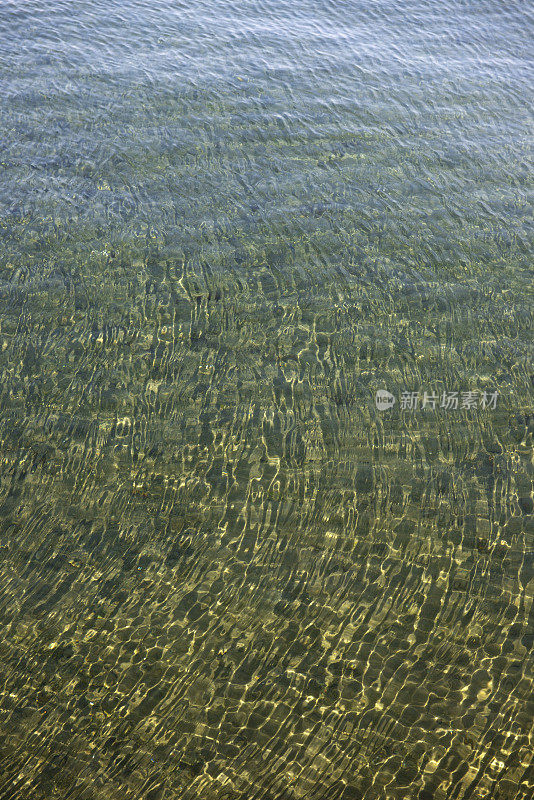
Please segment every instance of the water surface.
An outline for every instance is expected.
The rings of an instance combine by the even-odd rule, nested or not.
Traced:
[[[532,797],[534,594],[532,292],[532,12],[526,2],[424,0],[220,2],[0,0],[0,366],[0,722],[0,799],[161,800],[527,800]],[[384,412],[374,404],[377,390],[389,391],[397,402]]]

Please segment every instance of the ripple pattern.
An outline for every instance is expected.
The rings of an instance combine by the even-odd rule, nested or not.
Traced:
[[[194,1],[0,0],[0,168],[0,781],[0,800],[531,800],[534,795],[534,553],[532,304],[532,12],[524,2],[407,0]],[[498,392],[498,404],[410,409],[399,402],[404,391],[441,397],[448,392]],[[389,411],[376,408],[375,392],[386,389],[398,399]]]

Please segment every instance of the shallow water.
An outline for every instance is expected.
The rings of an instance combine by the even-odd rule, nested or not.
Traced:
[[[0,0],[0,227],[0,664],[0,800],[71,798],[106,800],[461,800],[533,798],[534,569],[532,353],[532,15],[526,2],[461,2],[217,2]],[[380,389],[395,396],[393,408],[378,409],[374,399]]]

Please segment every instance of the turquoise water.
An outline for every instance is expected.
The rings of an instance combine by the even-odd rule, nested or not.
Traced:
[[[57,2],[0,0],[0,621],[0,800],[68,798],[138,800],[529,800],[534,794],[532,771],[534,633],[532,150],[534,16],[525,2],[242,2]]]

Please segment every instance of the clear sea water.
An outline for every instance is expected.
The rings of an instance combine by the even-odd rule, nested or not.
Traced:
[[[534,795],[534,632],[532,163],[534,78],[532,6],[526,1],[274,0],[167,0],[0,0],[0,800],[530,800]]]

